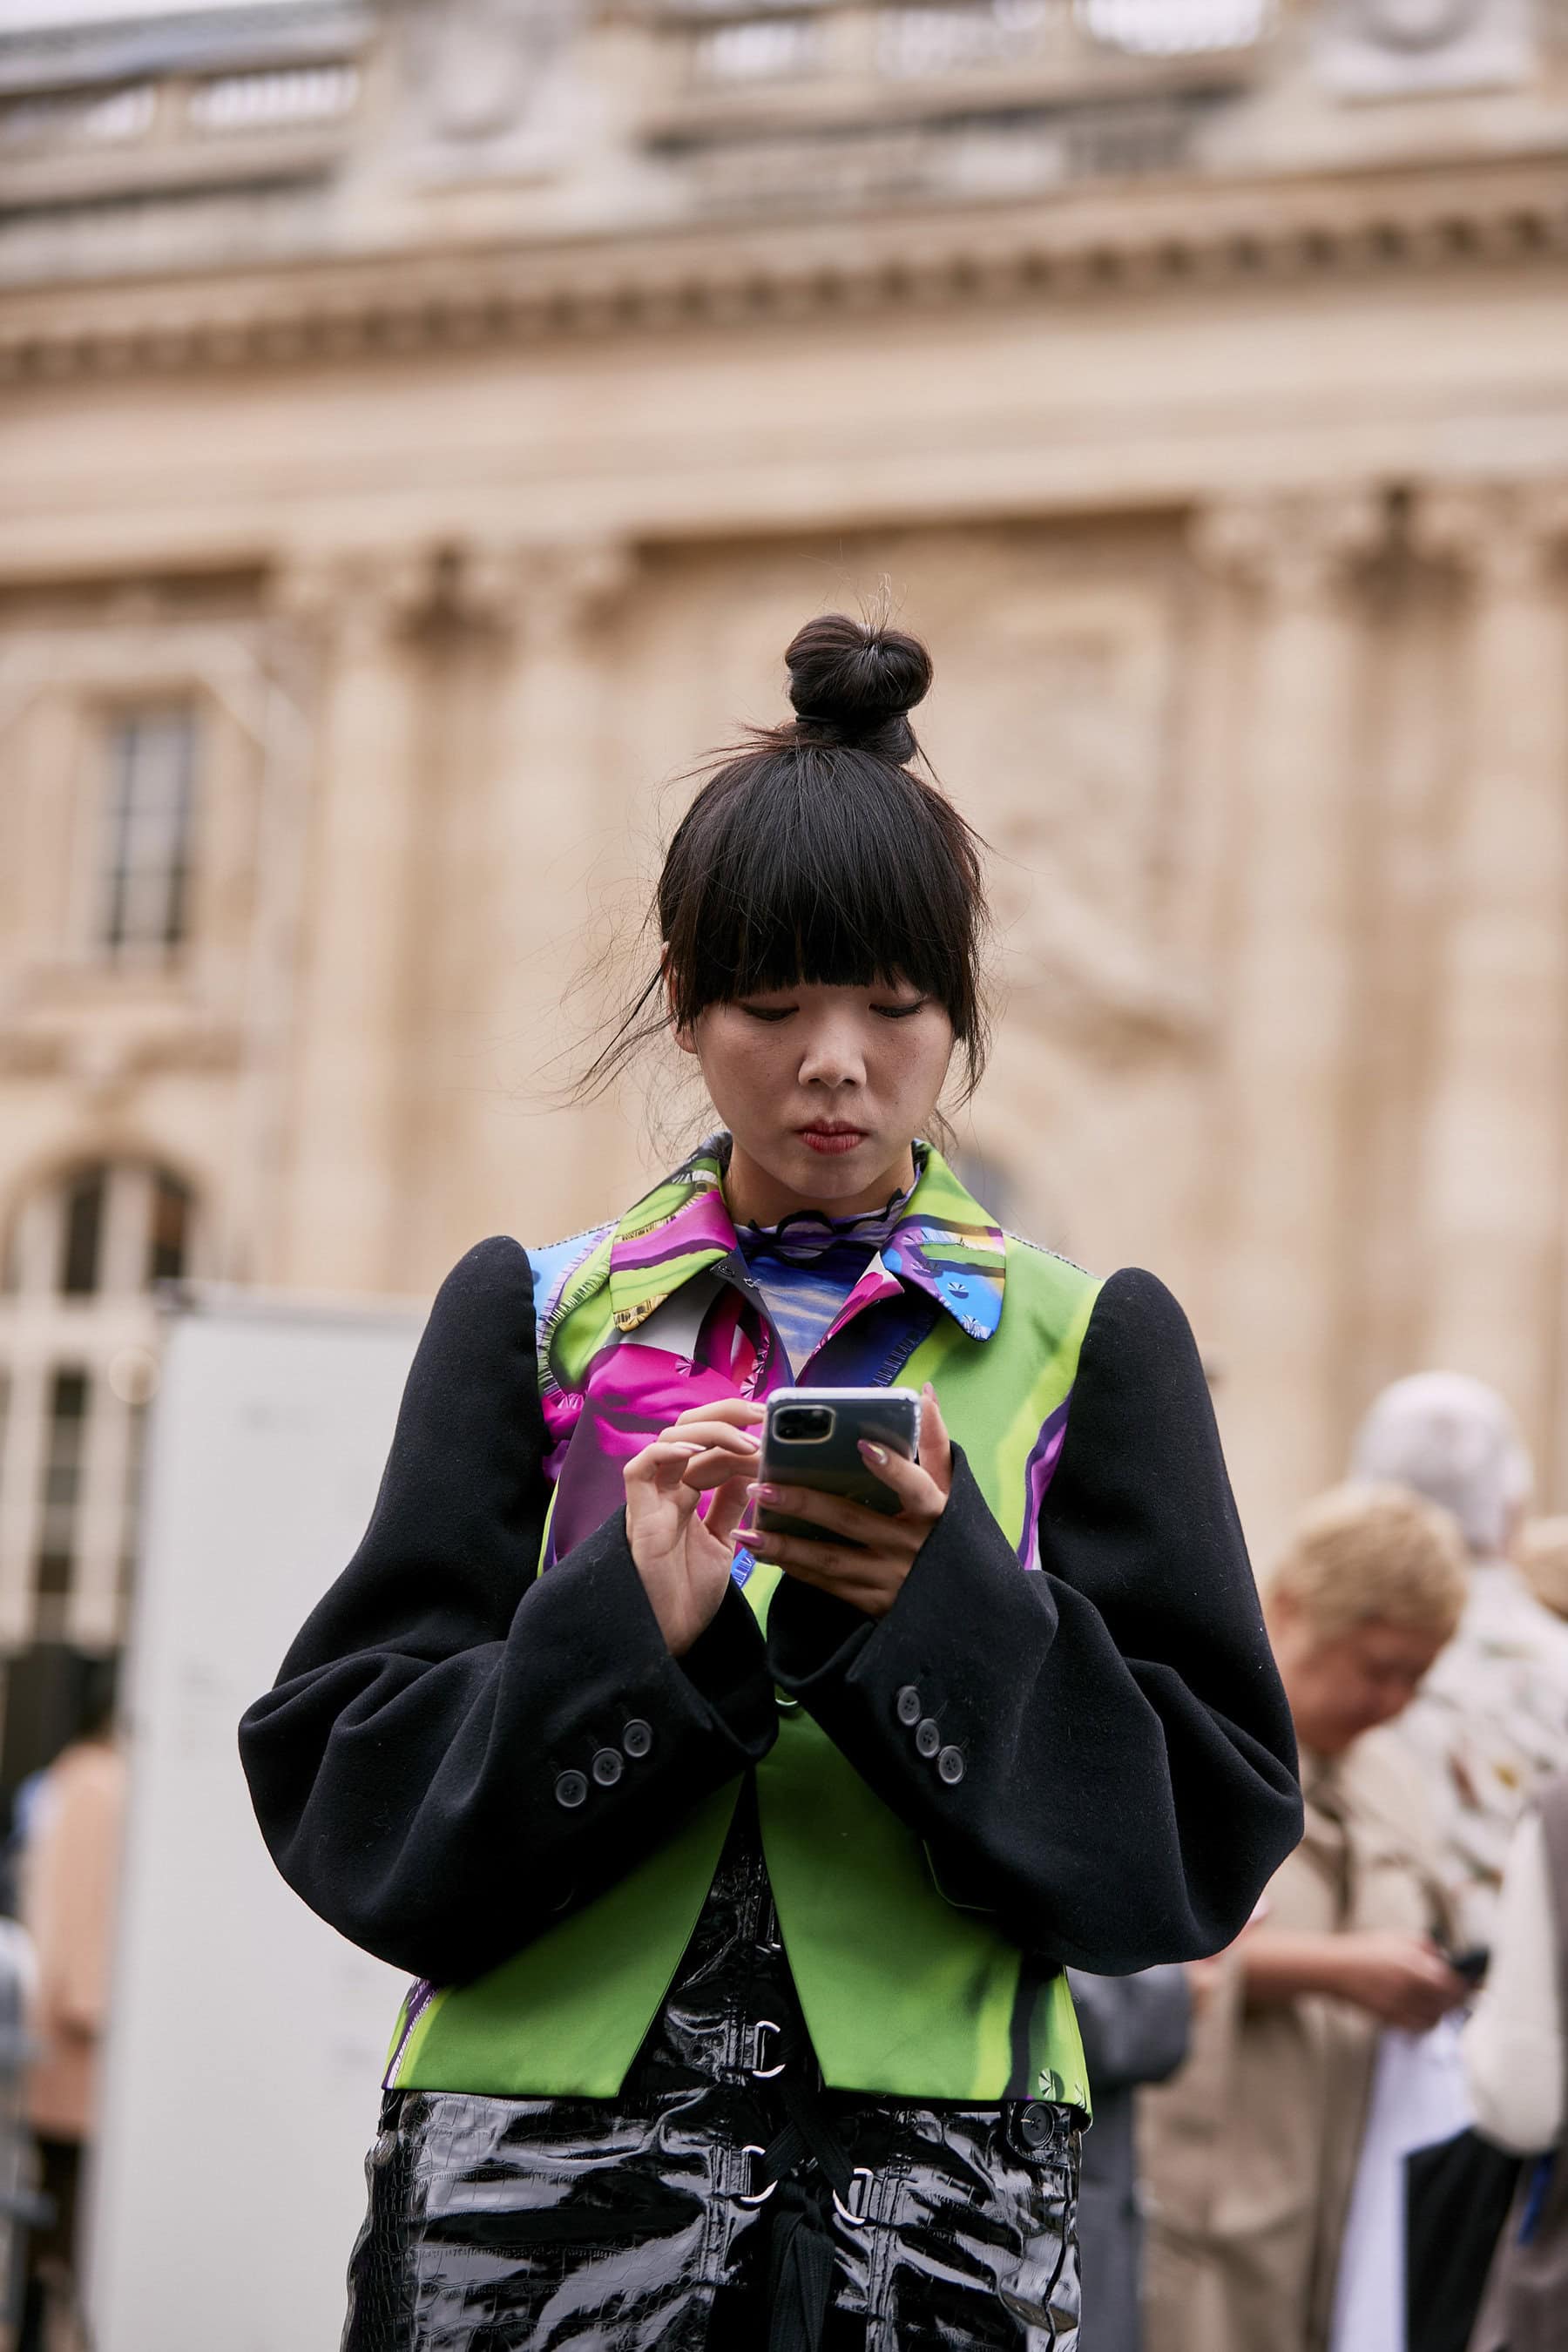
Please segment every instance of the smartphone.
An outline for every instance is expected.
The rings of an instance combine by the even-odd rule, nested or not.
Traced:
[[[808,1487],[862,1504],[885,1516],[896,1516],[900,1507],[892,1490],[874,1475],[857,1451],[862,1440],[880,1445],[917,1461],[921,1397],[913,1389],[896,1388],[781,1389],[767,1399],[759,1475],[766,1482]],[[758,1527],[769,1531],[801,1535],[815,1540],[831,1540],[820,1527],[764,1508],[758,1513]]]
[[[1475,1947],[1447,1955],[1449,1967],[1472,1986],[1479,1985],[1487,1973],[1490,1956],[1489,1948]]]

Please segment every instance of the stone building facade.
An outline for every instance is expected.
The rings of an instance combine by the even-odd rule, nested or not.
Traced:
[[[1352,1417],[1386,1376],[1442,1362],[1495,1379],[1517,1402],[1554,1503],[1568,1499],[1564,1135],[1568,1091],[1568,16],[1563,0],[288,0],[98,22],[13,29],[0,53],[0,1651],[120,1636],[141,1425],[156,1377],[152,1277],[185,1275],[322,1292],[423,1293],[485,1231],[544,1238],[606,1214],[701,1114],[657,1070],[644,1097],[566,1108],[561,1084],[596,1003],[575,981],[626,919],[695,755],[780,708],[781,649],[806,613],[888,592],[937,656],[923,735],[937,771],[994,846],[1005,1010],[993,1071],[963,1132],[1012,1223],[1095,1266],[1149,1263],[1184,1297],[1211,1360],[1245,1516],[1263,1551],[1297,1500],[1339,1471]]]

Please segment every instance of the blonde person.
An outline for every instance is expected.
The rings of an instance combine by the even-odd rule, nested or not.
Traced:
[[[1452,1513],[1463,1535],[1468,1559],[1466,1606],[1458,1633],[1398,1727],[1428,1790],[1462,1946],[1483,1949],[1491,1946],[1505,1858],[1521,1811],[1546,1780],[1568,1770],[1568,1626],[1537,1598],[1516,1559],[1523,1515],[1534,1480],[1531,1460],[1510,1407],[1497,1391],[1466,1374],[1430,1370],[1396,1381],[1377,1397],[1358,1431],[1352,1462],[1357,1477],[1397,1482]]]
[[[1459,1622],[1466,1592],[1463,1545],[1451,1517],[1399,1487],[1343,1486],[1321,1498],[1301,1518],[1267,1595],[1267,1615],[1299,1738],[1307,1821],[1304,1843],[1274,1876],[1252,1924],[1229,1951],[1200,1969],[1192,2059],[1169,2084],[1144,2095],[1143,2163],[1150,2209],[1148,2352],[1321,2352],[1329,2341],[1339,2249],[1362,2136],[1377,2038],[1384,2025],[1424,2032],[1468,1995],[1441,1949],[1450,1926],[1418,1777],[1405,1752],[1377,1732],[1406,1706]]]

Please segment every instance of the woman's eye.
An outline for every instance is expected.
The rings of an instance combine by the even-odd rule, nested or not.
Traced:
[[[906,1003],[876,1005],[872,1009],[882,1017],[900,1020],[911,1017],[924,1009],[928,1000],[923,997]]]
[[[796,1009],[793,1006],[773,1007],[751,1004],[742,1004],[739,1007],[747,1016],[756,1020],[772,1024],[777,1024],[789,1018]]]

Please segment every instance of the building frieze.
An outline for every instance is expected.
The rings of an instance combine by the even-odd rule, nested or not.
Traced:
[[[1044,202],[900,212],[854,224],[790,223],[386,251],[385,255],[10,292],[0,308],[0,382],[60,383],[73,378],[375,362],[384,357],[584,337],[773,327],[876,311],[1161,298],[1256,289],[1261,282],[1562,266],[1568,257],[1568,179],[1556,157],[1246,180],[1205,181],[1076,194],[1070,205]]]

